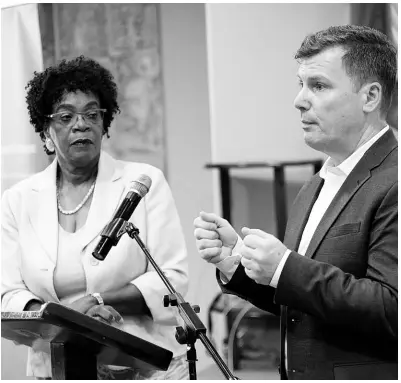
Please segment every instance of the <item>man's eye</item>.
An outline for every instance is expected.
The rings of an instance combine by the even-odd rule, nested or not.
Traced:
[[[313,88],[316,90],[320,91],[320,90],[324,89],[324,85],[320,83],[315,83],[317,84],[314,84]]]

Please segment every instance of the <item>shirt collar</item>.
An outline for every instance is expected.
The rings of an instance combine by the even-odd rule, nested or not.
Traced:
[[[342,163],[337,166],[334,165],[334,160],[330,157],[326,160],[319,173],[319,176],[324,179],[326,179],[329,172],[337,176],[347,177],[370,147],[381,137],[389,130],[389,126],[387,124],[384,128],[368,141],[360,147],[354,152],[346,159]]]

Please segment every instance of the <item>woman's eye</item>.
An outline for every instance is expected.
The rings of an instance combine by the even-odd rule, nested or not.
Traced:
[[[72,118],[72,114],[68,113],[64,113],[60,115],[60,119],[65,122],[67,122],[71,120]]]
[[[90,112],[86,113],[86,117],[90,119],[95,120],[97,119],[97,115],[98,115],[96,111],[94,112]]]

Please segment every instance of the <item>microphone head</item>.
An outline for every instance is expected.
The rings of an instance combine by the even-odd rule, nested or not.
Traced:
[[[151,178],[145,174],[141,174],[138,178],[138,179],[130,183],[130,191],[133,191],[140,195],[142,199],[148,192],[151,186],[152,182]]]

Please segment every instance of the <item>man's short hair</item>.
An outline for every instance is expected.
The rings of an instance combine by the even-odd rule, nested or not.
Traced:
[[[345,50],[342,60],[344,66],[347,74],[354,82],[358,89],[369,81],[378,81],[382,86],[383,94],[381,107],[381,111],[386,115],[391,105],[392,98],[397,82],[397,52],[387,36],[381,32],[372,28],[364,26],[348,25],[341,26],[333,26],[329,28],[307,36],[296,53],[295,59],[300,60],[314,56],[328,48],[341,47]]]

